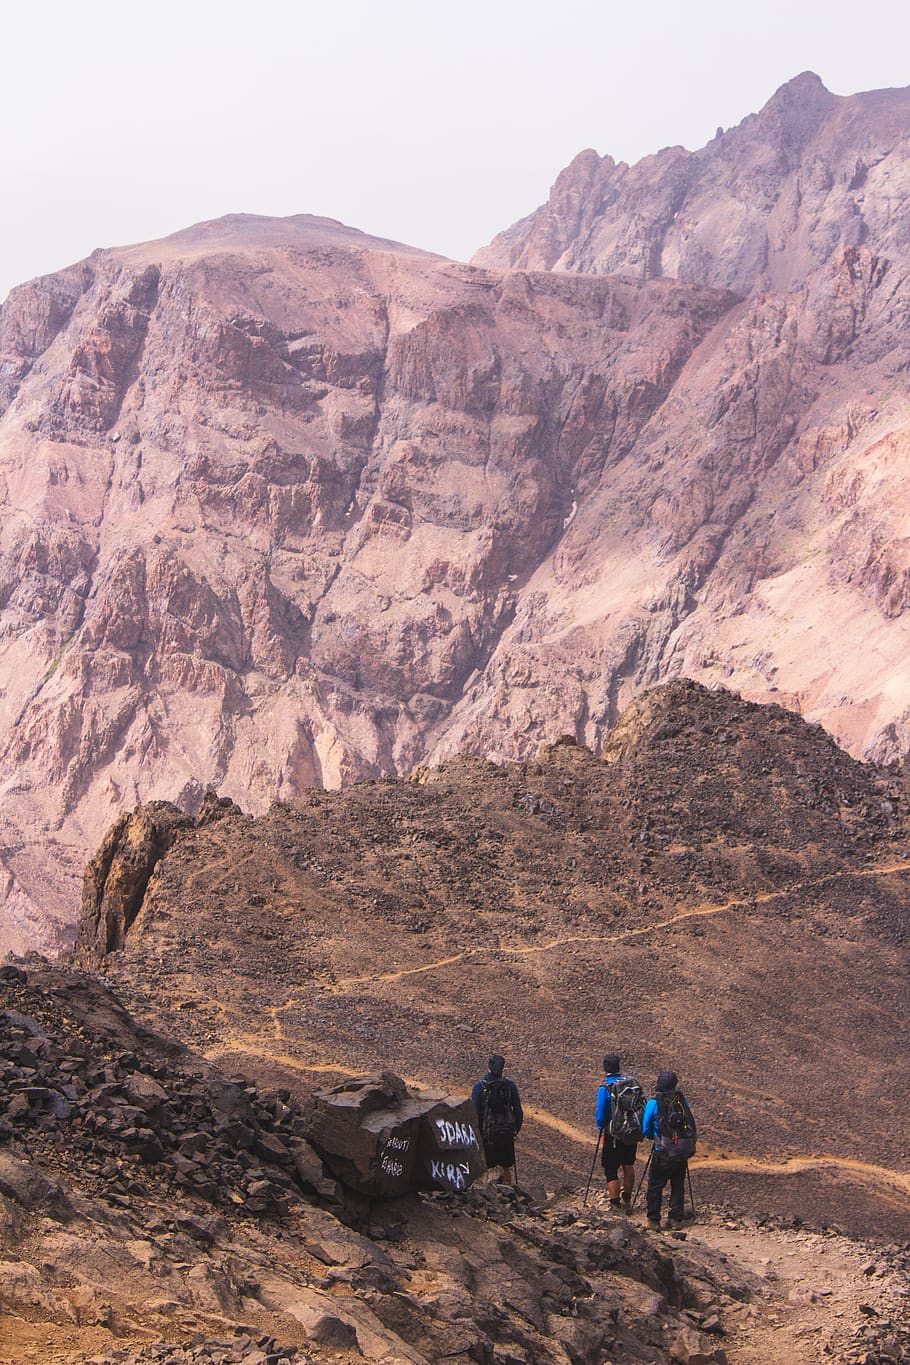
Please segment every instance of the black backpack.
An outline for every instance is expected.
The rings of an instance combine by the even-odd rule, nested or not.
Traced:
[[[657,1095],[658,1110],[657,1125],[658,1137],[654,1147],[662,1159],[670,1164],[687,1161],[695,1153],[697,1132],[694,1119],[681,1092],[677,1091]]]
[[[483,1083],[483,1109],[481,1127],[483,1137],[487,1140],[515,1133],[515,1121],[512,1102],[511,1082],[501,1077]]]
[[[637,1143],[642,1139],[643,1133],[642,1127],[645,1105],[645,1097],[640,1085],[631,1077],[623,1076],[611,1084],[609,1088],[611,1106],[607,1131],[617,1141],[628,1144]]]

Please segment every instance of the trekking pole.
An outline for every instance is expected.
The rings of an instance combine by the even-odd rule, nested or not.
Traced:
[[[647,1161],[631,1204],[629,1212],[633,1211],[646,1176],[654,1153],[654,1148],[652,1148]]]
[[[597,1158],[598,1153],[603,1136],[603,1130],[599,1128],[597,1141],[583,1201],[583,1206],[586,1206]]]
[[[691,1173],[687,1164],[687,1175],[690,1201],[692,1212],[692,1216],[695,1217],[696,1211],[692,1187]]]

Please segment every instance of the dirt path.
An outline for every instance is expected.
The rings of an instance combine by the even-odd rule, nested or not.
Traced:
[[[731,1365],[808,1365],[859,1360],[890,1336],[897,1342],[895,1361],[910,1360],[910,1289],[907,1258],[836,1234],[820,1234],[729,1218],[717,1211],[707,1210],[682,1234],[655,1232],[669,1255],[712,1262],[722,1277],[726,1267],[729,1282],[752,1284],[751,1299],[742,1301],[723,1295],[695,1316],[703,1330],[715,1331]],[[606,1195],[599,1191],[589,1199],[592,1206],[604,1208]],[[584,1217],[578,1193],[570,1203]],[[643,1220],[637,1215],[632,1220],[640,1226]]]
[[[886,1334],[886,1322],[910,1331],[910,1302],[907,1276],[879,1253],[842,1237],[758,1227],[715,1219],[688,1232],[687,1238],[753,1273],[761,1283],[755,1306],[761,1306],[761,1317],[755,1315],[753,1305],[730,1305],[727,1311],[728,1334],[725,1343],[730,1365],[786,1365],[847,1359],[864,1354],[864,1335]]]
[[[848,1172],[854,1179],[880,1194],[883,1182],[895,1192],[899,1207],[906,1208],[910,1226],[910,1174],[873,1164],[823,1153],[799,1155],[776,1162],[725,1151],[721,1153],[705,1146],[693,1163],[693,1171],[715,1169],[723,1172],[753,1174],[775,1177],[785,1177],[813,1170],[828,1170],[835,1181],[839,1173]],[[219,1046],[203,1052],[208,1061],[223,1062],[226,1057],[242,1055],[265,1059],[294,1071],[314,1075],[325,1074],[354,1077],[363,1073],[340,1064],[326,1062],[312,1063],[278,1050],[264,1041],[229,1034]],[[525,1113],[528,1118],[558,1133],[590,1153],[595,1134],[538,1107],[525,1105]],[[427,1088],[422,1078],[407,1076],[406,1083],[422,1088]]]
[[[717,904],[705,904],[684,910],[664,920],[653,922],[610,935],[570,935],[534,945],[487,945],[467,950],[430,962],[385,973],[339,979],[326,989],[331,993],[339,993],[350,987],[393,982],[487,955],[504,955],[515,957],[539,955],[572,945],[601,944],[614,945],[670,928],[691,919],[708,918],[739,909],[772,902],[848,878],[861,878],[910,873],[910,859],[896,863],[826,874],[820,878],[796,882],[782,890],[759,893]]]
[[[772,1175],[790,1175],[813,1169],[847,1170],[856,1177],[877,1185],[883,1180],[908,1197],[908,1214],[910,1214],[910,1175],[880,1166],[830,1154],[817,1154],[793,1157],[781,1162],[772,1162],[736,1154],[718,1153],[705,1146],[693,1161],[693,1169],[718,1169],[726,1171]],[[526,1106],[525,1111],[528,1116],[574,1141],[590,1149],[595,1134],[563,1120],[538,1107]]]

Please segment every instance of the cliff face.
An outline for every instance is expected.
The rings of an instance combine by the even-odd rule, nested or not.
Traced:
[[[317,220],[238,220],[209,225],[152,246],[99,254],[81,268],[15,291],[3,311],[6,411],[0,429],[0,475],[6,514],[0,536],[2,724],[0,768],[7,776],[3,821],[8,882],[3,946],[52,941],[46,915],[73,917],[70,874],[112,815],[139,799],[174,797],[193,810],[210,782],[255,808],[308,787],[408,769],[431,753],[472,681],[483,676],[536,573],[558,543],[577,506],[665,401],[691,354],[733,301],[721,291],[552,276],[505,277],[458,266]],[[555,696],[540,719],[564,728],[563,706]],[[51,831],[53,870],[35,844]]]
[[[694,152],[671,147],[630,167],[586,150],[560,175],[546,204],[479,251],[474,263],[487,268],[618,275],[643,281],[669,278],[733,291],[740,300],[689,364],[670,401],[644,431],[631,465],[614,470],[598,507],[571,529],[565,552],[603,537],[604,518],[616,506],[642,505],[635,555],[618,554],[623,570],[655,548],[658,557],[681,555],[675,586],[677,606],[649,631],[635,628],[624,674],[635,681],[676,670],[708,682],[720,676],[759,700],[770,693],[826,725],[851,751],[884,760],[905,754],[908,746],[907,601],[908,569],[907,476],[910,410],[907,400],[910,220],[906,207],[910,177],[910,90],[887,90],[840,98],[806,72],[780,89],[761,111]],[[635,585],[640,607],[666,607],[666,587],[649,600]]]
[[[677,673],[779,700],[826,725],[854,754],[899,759],[910,744],[910,664],[905,608],[910,580],[907,471],[908,266],[903,91],[839,100],[806,76],[780,91],[761,113],[696,154],[673,149],[630,169],[585,154],[562,176],[549,206],[499,240],[470,268],[318,219],[227,218],[152,244],[111,251],[14,291],[0,313],[0,822],[4,884],[0,947],[53,946],[71,934],[82,862],[112,819],[141,800],[175,800],[193,814],[208,784],[255,812],[312,784],[336,786],[469,751],[518,758],[566,732],[598,749],[631,694]]]

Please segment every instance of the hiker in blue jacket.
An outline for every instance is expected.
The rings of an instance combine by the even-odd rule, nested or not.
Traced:
[[[603,1060],[605,1076],[598,1090],[596,1110],[596,1124],[602,1137],[602,1163],[611,1207],[615,1210],[631,1211],[637,1145],[642,1133],[642,1113],[644,1106],[644,1096],[640,1086],[632,1077],[622,1074],[619,1054],[607,1054]],[[622,1168],[622,1187],[618,1176]]]
[[[647,1216],[650,1224],[660,1227],[663,1190],[668,1181],[670,1185],[668,1220],[671,1225],[679,1225],[684,1219],[685,1191],[689,1157],[695,1153],[696,1125],[688,1102],[678,1087],[678,1077],[674,1071],[661,1071],[657,1080],[655,1096],[649,1100],[644,1112],[643,1135],[654,1142],[650,1163],[647,1191]]]
[[[496,1053],[489,1058],[487,1074],[473,1086],[472,1101],[476,1110],[488,1168],[501,1167],[499,1182],[512,1186],[516,1161],[514,1140],[522,1127],[523,1113],[519,1092],[514,1082],[502,1076],[506,1060]]]

